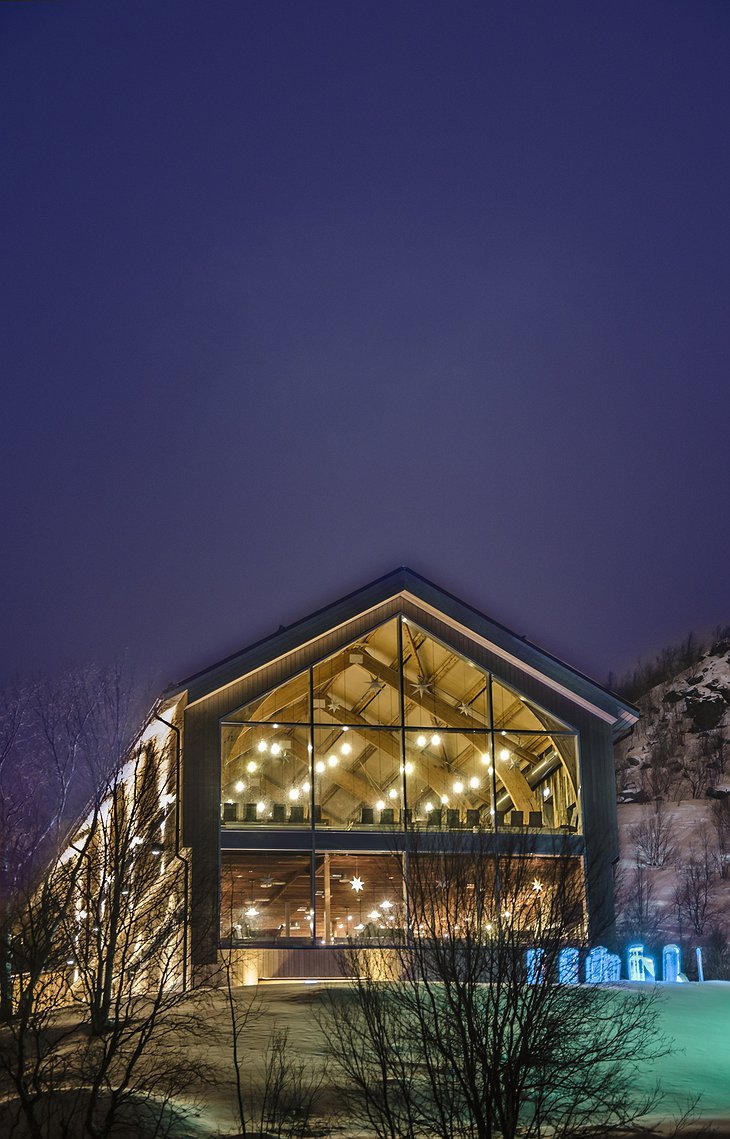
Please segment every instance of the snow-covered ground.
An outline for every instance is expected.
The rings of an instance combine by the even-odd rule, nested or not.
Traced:
[[[639,1085],[648,1089],[658,1077],[669,1097],[679,1101],[700,1095],[696,1113],[704,1118],[722,1118],[730,1130],[730,982],[707,982],[703,984],[658,985],[660,1000],[659,1004],[661,1028],[674,1042],[675,1051],[658,1063],[637,1074]]]
[[[730,982],[709,982],[701,984],[657,985],[659,1025],[672,1044],[673,1052],[656,1064],[626,1074],[627,1085],[634,1083],[641,1090],[650,1091],[659,1079],[666,1094],[662,1114],[650,1122],[657,1135],[699,1095],[699,1101],[694,1112],[698,1122],[689,1133],[696,1137],[713,1135],[730,1137]],[[327,1051],[315,1018],[323,986],[298,983],[271,983],[258,986],[257,997],[263,1014],[247,1030],[243,1040],[244,1066],[258,1064],[273,1024],[288,1029],[293,1051],[314,1067],[326,1069],[327,1106],[338,1108],[337,1088],[331,1083],[332,1067],[327,1067]],[[190,1136],[232,1135],[236,1133],[234,1082],[226,1031],[226,1007],[222,992],[214,995],[207,1014],[210,1030],[204,1052],[216,1071],[212,1084],[198,1089],[201,1103],[197,1124],[190,1123]],[[354,1139],[359,1131],[346,1120],[339,1120],[336,1134]],[[636,986],[622,985],[627,1000]]]

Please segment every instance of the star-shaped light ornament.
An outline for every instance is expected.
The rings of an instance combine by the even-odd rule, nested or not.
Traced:
[[[542,892],[543,886],[541,882],[536,878],[533,881],[532,885],[535,892],[538,893]]]
[[[371,676],[370,682],[367,687],[369,691],[372,691],[376,693],[379,692],[382,686],[380,681],[375,676]]]
[[[364,883],[362,879],[358,876],[354,876],[351,881],[351,887],[354,892],[358,893],[363,891],[364,887]]]
[[[327,710],[331,713],[335,713],[341,705],[332,695],[329,695],[327,699]]]
[[[419,676],[417,682],[413,686],[413,692],[421,696],[422,697],[428,694],[432,684],[433,683],[422,676]]]
[[[467,716],[471,715],[472,710],[469,704],[463,701],[457,706],[458,710],[463,716]]]

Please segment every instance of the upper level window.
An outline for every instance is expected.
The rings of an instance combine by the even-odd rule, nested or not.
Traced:
[[[453,829],[527,826],[534,829],[579,829],[580,821],[577,735],[565,723],[406,618],[393,618],[226,717],[221,726],[221,787],[224,824],[350,828],[402,828],[405,824]]]

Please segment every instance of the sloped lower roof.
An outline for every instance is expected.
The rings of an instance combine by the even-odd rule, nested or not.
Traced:
[[[436,613],[464,631],[488,642],[490,648],[570,695],[591,706],[602,719],[612,721],[618,730],[629,726],[640,717],[637,709],[598,683],[406,567],[402,566],[306,617],[171,686],[166,694],[187,692],[189,702],[197,701],[259,667],[296,649],[330,630],[395,597],[402,595]]]

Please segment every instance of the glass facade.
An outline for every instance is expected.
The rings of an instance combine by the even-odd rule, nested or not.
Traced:
[[[225,718],[221,725],[221,818],[224,826],[351,829],[403,829],[409,826],[452,830],[501,828],[577,832],[581,830],[578,737],[572,728],[404,618],[394,618]]]
[[[581,829],[578,735],[572,728],[410,621],[397,616],[226,717],[220,723],[221,821],[224,832],[235,831],[236,850],[225,848],[221,862],[221,939],[228,944],[312,945],[396,943],[419,934],[416,910],[427,898],[441,906],[442,881],[451,875],[449,854],[416,855],[409,872],[396,836],[412,831],[411,851],[422,841],[434,843],[436,832],[449,835],[450,850],[483,834],[570,834]],[[494,858],[459,903],[463,915],[475,897],[488,907],[495,903]],[[529,860],[532,878],[547,878],[549,872],[536,858]],[[462,877],[465,863],[454,856]]]
[[[505,920],[527,935],[539,919],[580,938],[585,933],[585,895],[581,857],[507,857],[447,852],[403,854],[297,853],[267,851],[226,853],[222,860],[221,941],[233,945],[268,943],[275,946],[399,944],[410,938],[437,937],[449,930],[484,937]]]

